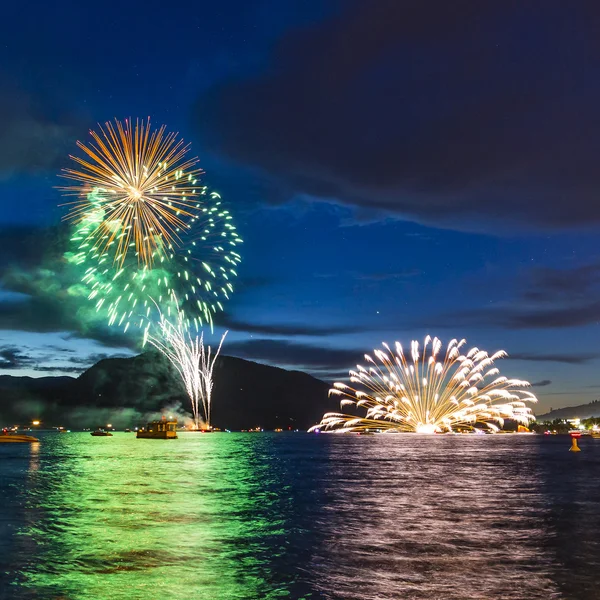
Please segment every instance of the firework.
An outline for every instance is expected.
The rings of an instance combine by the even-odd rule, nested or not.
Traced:
[[[441,355],[442,343],[439,339],[427,336],[421,352],[417,341],[412,341],[409,358],[405,355],[402,346],[396,341],[394,353],[387,344],[383,344],[385,351],[375,349],[374,356],[365,355],[368,367],[358,365],[356,370],[350,370],[350,379],[359,389],[337,382],[329,394],[341,397],[341,406],[354,406],[367,411],[364,417],[339,413],[326,413],[320,424],[314,427],[342,431],[380,430],[384,432],[400,432],[437,433],[482,423],[495,432],[507,417],[525,425],[534,419],[527,402],[537,402],[535,395],[523,389],[529,386],[529,382],[503,377],[493,362],[508,355],[501,350],[491,356],[485,351],[474,348],[463,354],[461,350],[467,340],[453,340],[448,344],[445,354]]]
[[[166,356],[176,369],[181,377],[191,402],[195,428],[200,430],[201,424],[210,429],[213,380],[213,369],[227,333],[223,334],[216,352],[213,353],[210,346],[205,346],[203,335],[192,337],[180,312],[174,322],[162,315],[159,326],[160,335],[148,335],[146,340]],[[172,301],[177,304],[176,297]]]
[[[201,172],[196,166],[197,158],[186,158],[189,148],[175,133],[166,133],[165,127],[153,130],[149,120],[137,120],[134,127],[127,119],[124,124],[117,120],[99,127],[99,133],[90,130],[92,140],[87,145],[77,141],[78,146],[84,153],[85,157],[70,156],[78,165],[77,169],[63,169],[63,176],[77,183],[60,189],[67,195],[76,196],[76,200],[69,203],[70,209],[66,217],[78,224],[94,219],[98,225],[88,234],[92,244],[101,256],[108,253],[121,266],[133,246],[140,262],[149,265],[163,249],[179,245],[181,232],[189,227],[189,219],[196,215],[196,198],[199,188],[198,178]]]
[[[200,201],[194,207],[198,215],[192,218],[183,243],[178,247],[168,246],[154,256],[151,264],[140,264],[135,254],[130,253],[119,267],[115,267],[111,253],[106,250],[102,251],[93,241],[102,225],[93,212],[81,221],[71,237],[71,248],[65,258],[79,269],[82,285],[97,311],[104,314],[109,324],[119,326],[125,331],[132,325],[146,329],[160,320],[161,311],[170,316],[183,310],[185,323],[194,325],[197,330],[205,324],[212,325],[213,315],[223,309],[223,304],[233,291],[233,284],[241,258],[237,248],[242,242],[233,223],[231,214],[223,207],[220,195],[203,188],[198,191]],[[176,308],[172,304],[172,297],[180,298],[180,303]]]

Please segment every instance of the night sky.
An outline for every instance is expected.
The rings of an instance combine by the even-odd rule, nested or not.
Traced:
[[[139,337],[98,330],[83,323],[67,297],[57,260],[63,214],[57,176],[90,128],[113,118],[146,117],[181,133],[201,160],[205,182],[222,194],[245,242],[237,290],[215,332],[230,329],[223,353],[310,372],[329,381],[339,377],[382,341],[407,343],[431,333],[446,341],[456,336],[486,350],[506,349],[512,357],[500,365],[504,374],[532,381],[541,403],[535,411],[591,401],[599,396],[600,242],[600,8],[596,2],[520,1],[286,0],[221,0],[217,2],[8,3],[0,23],[0,226],[0,373],[18,375],[76,374],[103,356],[132,354]]]

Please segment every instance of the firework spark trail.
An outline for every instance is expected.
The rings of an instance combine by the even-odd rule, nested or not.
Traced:
[[[161,352],[173,365],[180,375],[191,402],[195,426],[199,430],[202,422],[210,429],[213,380],[213,369],[227,333],[223,334],[216,352],[213,353],[211,347],[204,344],[203,335],[192,337],[182,317],[182,312],[178,312],[176,320],[171,322],[163,313],[159,326],[160,335],[147,334],[144,343],[148,342]],[[177,306],[177,298],[172,299]]]
[[[109,251],[101,251],[92,241],[100,225],[96,214],[90,211],[71,235],[71,247],[65,258],[81,271],[81,284],[87,291],[88,298],[94,302],[97,312],[103,311],[106,315],[109,325],[117,325],[125,331],[132,325],[145,329],[160,319],[160,311],[175,314],[179,310],[169,304],[173,294],[181,299],[180,309],[185,310],[186,320],[198,330],[205,324],[212,326],[214,313],[223,310],[223,302],[229,299],[241,260],[238,247],[242,242],[232,221],[232,215],[223,207],[221,197],[215,192],[209,192],[203,187],[199,194],[200,201],[196,206],[198,216],[192,218],[183,243],[179,248],[168,247],[156,255],[151,265],[139,263],[135,254],[130,253],[117,268]]]
[[[202,397],[207,423],[210,428],[211,420],[212,392],[214,383],[213,376],[214,366],[219,355],[225,338],[228,332],[226,331],[223,335],[216,351],[211,356],[212,350],[210,346],[206,347],[203,343],[203,333],[200,339],[200,372],[203,382],[203,392]]]
[[[528,382],[501,376],[498,368],[493,366],[495,360],[508,356],[505,351],[499,351],[490,356],[484,351],[474,347],[463,355],[460,350],[467,340],[450,340],[444,356],[440,361],[441,340],[427,336],[421,353],[418,341],[412,341],[408,359],[400,343],[396,342],[394,352],[387,344],[383,344],[385,351],[375,349],[373,357],[365,355],[369,368],[357,365],[357,370],[350,370],[350,381],[364,388],[356,389],[343,383],[335,383],[329,394],[341,397],[341,406],[352,405],[366,410],[365,418],[341,413],[326,413],[319,425],[312,427],[342,431],[359,431],[367,429],[378,429],[385,432],[404,431],[427,433],[450,431],[457,427],[471,427],[476,423],[482,423],[495,432],[509,418],[526,425],[535,418],[525,403],[538,401],[534,394],[521,388],[529,386]]]
[[[196,215],[196,197],[199,190],[198,178],[202,171],[194,167],[199,160],[185,158],[189,148],[175,133],[166,133],[165,125],[152,131],[150,121],[136,120],[135,127],[127,119],[124,124],[115,119],[115,124],[108,122],[99,128],[100,134],[90,131],[93,141],[86,144],[77,141],[78,147],[86,154],[85,158],[70,156],[79,165],[79,169],[63,169],[63,177],[74,181],[78,184],[59,188],[67,195],[77,196],[76,200],[66,204],[71,207],[65,218],[79,223],[89,218],[91,212],[96,215],[99,225],[89,235],[100,254],[110,251],[116,264],[122,264],[131,246],[135,246],[139,262],[149,265],[164,246],[177,246],[180,241],[180,233],[189,227],[188,219]]]

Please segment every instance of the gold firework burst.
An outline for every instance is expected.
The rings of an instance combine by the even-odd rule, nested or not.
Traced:
[[[123,123],[115,119],[115,123],[108,122],[96,132],[90,131],[93,140],[87,144],[78,141],[77,145],[85,153],[85,157],[70,156],[80,168],[63,170],[62,176],[78,184],[59,188],[67,195],[76,196],[76,200],[66,204],[71,207],[65,218],[79,223],[92,217],[100,224],[90,242],[102,252],[110,251],[116,263],[122,264],[128,251],[134,247],[140,262],[150,265],[156,253],[161,251],[164,246],[178,246],[180,232],[188,227],[188,218],[197,215],[197,195],[201,190],[197,180],[202,171],[196,167],[197,158],[185,158],[190,148],[176,133],[167,133],[165,126],[152,130],[150,120],[136,120],[135,127],[128,119]]]
[[[472,428],[478,422],[495,432],[507,418],[525,425],[534,419],[531,410],[525,403],[538,401],[534,394],[521,388],[530,386],[529,382],[503,377],[493,363],[507,354],[501,350],[490,356],[486,351],[474,348],[463,354],[461,348],[467,341],[452,340],[448,345],[444,357],[440,357],[442,342],[437,338],[426,337],[422,352],[417,341],[412,341],[410,354],[407,358],[402,347],[397,341],[394,353],[386,343],[383,350],[374,350],[375,359],[365,354],[368,368],[358,365],[356,370],[350,370],[350,381],[364,389],[356,389],[343,383],[336,383],[329,394],[341,396],[341,406],[350,405],[366,410],[366,417],[337,413],[326,413],[320,424],[314,427],[342,431],[378,430],[385,432],[401,432],[433,433],[449,431],[462,427]]]

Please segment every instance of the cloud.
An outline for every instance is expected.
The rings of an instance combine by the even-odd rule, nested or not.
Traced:
[[[7,226],[0,229],[0,268],[3,274],[10,267],[16,265],[22,268],[28,268],[38,266],[46,259],[56,260],[60,258],[62,249],[64,249],[67,238],[67,226],[63,224],[58,226],[43,227],[29,226]]]
[[[442,327],[449,324],[462,326],[497,327],[516,330],[523,329],[564,328],[581,326],[600,322],[600,264],[590,264],[567,269],[539,268],[529,270],[522,279],[524,287],[513,300],[482,308],[475,308],[448,313],[429,319],[427,325],[437,324]]]
[[[596,118],[600,89],[588,79],[600,58],[596,32],[600,24],[600,8],[592,2],[583,3],[576,12],[559,0],[529,3],[464,0],[458,3],[347,0],[331,18],[287,35],[273,50],[271,62],[262,73],[214,86],[198,99],[192,121],[205,147],[240,164],[254,166],[273,189],[271,201],[280,202],[301,194],[378,213],[460,229],[484,228],[496,233],[500,224],[509,228],[562,228],[600,222],[600,204],[596,201],[600,178],[595,159],[600,149],[600,123]]]
[[[325,326],[302,324],[262,324],[244,321],[235,319],[226,314],[222,314],[219,318],[219,325],[229,330],[241,332],[269,335],[294,336],[314,336],[319,337],[340,334],[353,333],[362,331],[366,328],[362,327],[344,325],[338,326]]]
[[[64,339],[81,338],[92,339],[106,346],[136,348],[136,342],[132,338],[122,335],[120,331],[107,329],[105,320],[94,314],[94,305],[81,302],[81,298],[69,296],[69,287],[66,282],[63,288],[54,295],[48,290],[43,290],[47,277],[53,277],[53,271],[38,278],[39,273],[31,272],[27,274],[29,288],[31,295],[24,301],[0,303],[0,329],[10,329],[24,331],[45,333],[56,332],[70,332],[63,335]]]
[[[77,365],[84,365],[89,366],[97,363],[103,360],[110,358],[128,358],[132,355],[121,353],[112,354],[100,353],[94,353],[84,357],[72,357],[68,359],[70,363]]]
[[[35,332],[66,332],[65,337],[83,337],[93,339],[107,346],[135,347],[135,340],[122,334],[115,328],[109,328],[103,315],[95,310],[93,303],[87,300],[88,291],[80,283],[80,275],[65,259],[65,252],[68,247],[68,226],[61,225],[46,228],[30,227],[5,228],[0,230],[0,287],[5,292],[4,301],[0,300],[0,329],[12,329]]]
[[[531,383],[531,386],[534,387],[544,387],[549,385],[553,382],[550,380],[541,380],[541,381],[533,383]]]
[[[364,357],[364,352],[357,350],[326,348],[274,339],[261,339],[230,343],[226,347],[227,354],[252,360],[265,361],[273,365],[280,365],[293,366],[298,369],[330,371],[336,372],[344,368],[353,366]]]
[[[29,369],[34,371],[55,373],[66,373],[70,374],[81,373],[102,360],[109,358],[129,358],[131,354],[117,353],[113,354],[101,353],[92,353],[85,356],[74,355],[67,349],[50,345],[42,347],[51,351],[46,353],[40,349],[20,348],[14,345],[0,346],[0,369],[9,370]]]
[[[87,369],[101,361],[110,358],[130,358],[131,354],[117,353],[113,354],[99,353],[93,353],[86,356],[70,356],[67,358],[68,364],[55,365],[50,362],[51,356],[40,357],[39,361],[46,363],[42,365],[38,364],[32,368],[36,371],[47,372],[59,372],[73,374],[85,372]]]
[[[49,364],[47,365],[37,365],[32,369],[37,372],[58,373],[64,373],[69,375],[73,375],[81,373],[87,369],[85,367],[67,366],[54,366]]]
[[[594,301],[589,303],[580,303],[576,305],[567,305],[554,307],[546,310],[540,310],[534,307],[501,307],[470,311],[453,313],[450,318],[461,321],[463,324],[483,326],[488,325],[497,326],[509,329],[528,329],[561,328],[575,327],[600,322],[600,301]]]
[[[0,113],[2,117],[0,124],[0,176],[8,177],[17,173],[55,172],[64,162],[69,150],[73,145],[73,141],[84,128],[72,115],[64,114],[38,102],[30,95],[15,87],[5,80],[0,80]]]
[[[0,348],[0,369],[19,369],[30,365],[34,361],[29,355],[25,354],[17,347],[11,345],[7,345]]]
[[[567,269],[559,269],[547,267],[531,269],[527,274],[527,279],[530,287],[522,294],[524,299],[545,303],[555,302],[557,298],[572,300],[577,299],[584,300],[589,297],[591,291],[600,284],[600,263],[591,263]]]
[[[559,353],[553,354],[544,354],[510,353],[509,358],[517,360],[540,362],[555,362],[569,364],[584,364],[600,357],[600,353],[590,353],[563,354]]]
[[[76,350],[72,348],[63,347],[58,345],[46,344],[48,345],[44,345],[44,348],[51,350],[55,353],[61,353],[72,354],[76,352]]]

